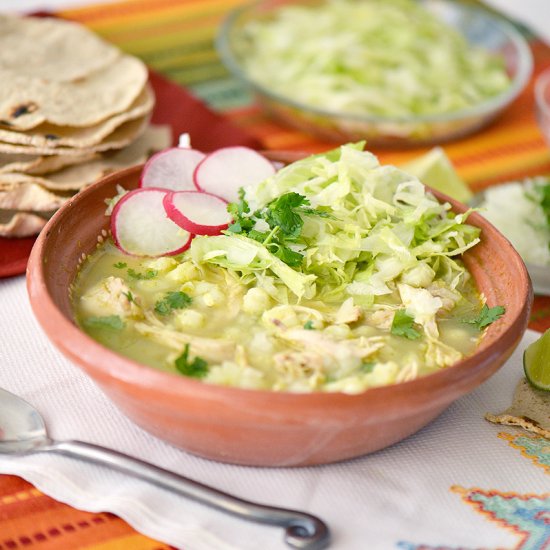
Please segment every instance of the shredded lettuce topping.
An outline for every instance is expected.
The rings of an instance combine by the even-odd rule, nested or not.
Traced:
[[[392,166],[381,166],[375,156],[363,150],[363,143],[346,145],[327,153],[313,156],[287,166],[257,186],[242,191],[240,202],[229,207],[232,212],[237,213],[235,222],[224,235],[213,237],[196,237],[191,246],[191,256],[195,262],[219,265],[262,288],[279,303],[288,303],[292,294],[295,299],[317,299],[327,302],[340,302],[351,296],[362,305],[372,304],[377,297],[391,294],[399,281],[415,287],[428,286],[437,275],[451,290],[468,274],[455,258],[479,242],[479,229],[465,223],[468,214],[455,215],[448,204],[440,204],[418,179]]]
[[[311,6],[289,5],[278,8],[271,17],[250,21],[244,27],[236,42],[236,50],[252,80],[274,92],[310,106],[336,112],[384,116],[393,118],[454,112],[480,103],[504,91],[510,84],[503,57],[473,46],[457,31],[413,0],[327,0]]]

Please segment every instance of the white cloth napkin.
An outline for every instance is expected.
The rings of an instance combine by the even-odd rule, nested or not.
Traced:
[[[514,387],[522,375],[521,351],[538,336],[528,331],[514,357],[493,377],[469,395],[459,400],[425,429],[391,448],[348,462],[318,467],[290,469],[249,468],[212,462],[184,453],[139,429],[123,416],[82,372],[54,349],[42,332],[30,311],[23,277],[0,281],[0,386],[19,395],[35,405],[43,415],[51,435],[57,439],[78,439],[110,447],[241,497],[267,504],[307,511],[325,519],[334,534],[332,548],[350,550],[409,548],[424,545],[438,547],[513,548],[522,537],[474,510],[451,486],[539,495],[548,490],[548,475],[496,434],[503,431],[516,433],[513,428],[492,425],[482,418],[486,412],[500,412],[510,404]],[[0,457],[0,472],[19,475],[50,496],[84,510],[113,512],[128,521],[135,529],[151,537],[185,550],[283,550],[282,529],[250,523],[218,512],[109,469],[54,455],[39,454],[23,458]]]

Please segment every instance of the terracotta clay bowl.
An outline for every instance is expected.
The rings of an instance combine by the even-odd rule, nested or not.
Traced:
[[[504,305],[506,314],[490,327],[476,352],[453,366],[409,382],[371,389],[357,395],[338,393],[293,394],[222,387],[167,373],[134,362],[104,347],[82,332],[74,323],[69,290],[81,260],[96,247],[99,235],[108,228],[108,218],[104,215],[105,199],[115,196],[117,183],[127,189],[137,187],[141,166],[113,174],[80,193],[56,213],[40,235],[31,254],[27,275],[28,289],[33,310],[43,329],[57,348],[91,377],[114,403],[134,422],[152,434],[194,454],[223,462],[265,466],[298,466],[328,463],[355,457],[384,448],[413,434],[434,419],[454,401],[486,380],[505,362],[519,342],[527,325],[532,297],[531,284],[524,264],[507,240],[478,214],[471,214],[469,222],[482,228],[482,242],[463,257],[489,306]],[[435,192],[440,200],[449,200],[458,213],[467,208]]]

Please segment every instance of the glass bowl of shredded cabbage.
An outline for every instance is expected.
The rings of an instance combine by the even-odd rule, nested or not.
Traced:
[[[265,0],[233,11],[221,26],[217,41],[218,51],[226,67],[247,88],[252,90],[263,108],[280,121],[321,138],[339,142],[367,138],[369,145],[409,146],[438,143],[457,138],[478,130],[495,118],[523,89],[532,72],[532,56],[526,41],[516,29],[501,18],[482,8],[448,0],[389,0],[385,2],[348,0]]]

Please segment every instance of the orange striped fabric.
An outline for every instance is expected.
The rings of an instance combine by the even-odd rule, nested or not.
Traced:
[[[0,550],[75,550],[79,549],[96,550],[175,550],[174,548],[138,533],[125,522],[113,514],[105,513],[91,513],[80,511],[52,499],[19,477],[5,475],[0,477]]]
[[[82,23],[128,52],[140,57],[152,68],[191,90],[215,109],[222,112],[234,123],[259,139],[266,149],[273,149],[318,152],[334,146],[283,126],[267,118],[253,102],[249,93],[227,73],[216,54],[213,42],[220,23],[230,9],[242,4],[246,0],[130,0],[63,11],[59,15]],[[167,550],[171,547],[139,534],[118,517],[108,513],[95,514],[79,511],[45,496],[30,484],[17,477],[0,475],[0,550],[76,550]],[[522,95],[500,119],[483,131],[473,136],[445,145],[445,149],[463,178],[477,191],[496,182],[538,174],[550,173],[550,153],[536,124],[532,81]],[[550,297],[536,297],[530,327],[541,331],[550,327]],[[400,164],[422,153],[427,149],[402,151],[377,149],[376,153],[383,162]],[[530,39],[535,61],[535,76],[550,65],[550,48],[535,39]]]

